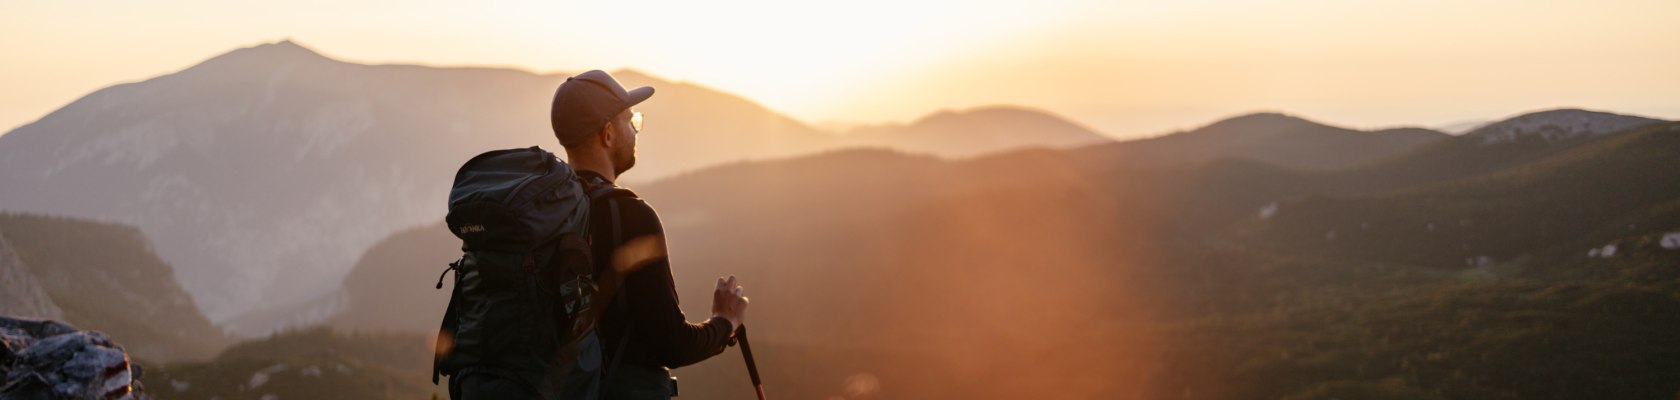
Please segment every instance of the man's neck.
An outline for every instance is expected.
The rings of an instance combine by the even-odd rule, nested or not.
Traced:
[[[598,156],[594,154],[574,154],[568,153],[569,163],[574,170],[580,172],[591,172],[599,175],[609,182],[616,182],[616,174],[611,162],[606,157]]]

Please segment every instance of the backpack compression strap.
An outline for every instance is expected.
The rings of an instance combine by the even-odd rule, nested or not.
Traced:
[[[453,335],[458,327],[458,317],[456,311],[460,276],[457,272],[456,279],[456,284],[452,289],[450,299],[446,308],[446,312],[440,327],[439,336],[435,344],[432,377],[432,381],[435,385],[439,383],[440,368],[442,363],[444,332]],[[440,275],[436,289],[441,289],[444,274],[456,269],[465,258],[449,263],[449,267]]]

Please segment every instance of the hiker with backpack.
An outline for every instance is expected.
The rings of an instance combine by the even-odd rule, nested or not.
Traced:
[[[667,399],[678,394],[668,369],[691,365],[725,351],[743,326],[748,299],[734,276],[717,278],[711,317],[702,323],[689,323],[680,308],[660,222],[650,205],[614,182],[634,165],[636,136],[642,128],[641,115],[630,108],[653,95],[651,86],[627,91],[605,71],[593,70],[569,78],[557,89],[551,108],[551,125],[570,163],[539,147],[491,151],[472,158],[457,172],[450,196],[447,225],[463,242],[463,255],[443,272],[454,272],[455,283],[438,338],[433,377],[448,375],[452,399]]]

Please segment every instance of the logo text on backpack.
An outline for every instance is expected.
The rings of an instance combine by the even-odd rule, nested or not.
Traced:
[[[470,233],[483,232],[487,229],[483,225],[479,224],[473,224],[469,225],[464,225],[459,228],[459,233],[463,234]]]

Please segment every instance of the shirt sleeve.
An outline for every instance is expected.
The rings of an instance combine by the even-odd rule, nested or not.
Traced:
[[[680,307],[670,261],[666,255],[625,276],[626,295],[629,306],[628,320],[637,343],[652,347],[647,350],[659,363],[668,368],[676,368],[693,364],[723,352],[729,344],[732,332],[730,322],[720,317],[712,318],[700,323],[689,323]],[[647,235],[663,235],[664,231],[656,213],[646,202],[639,199],[623,199],[620,204],[624,241]]]

